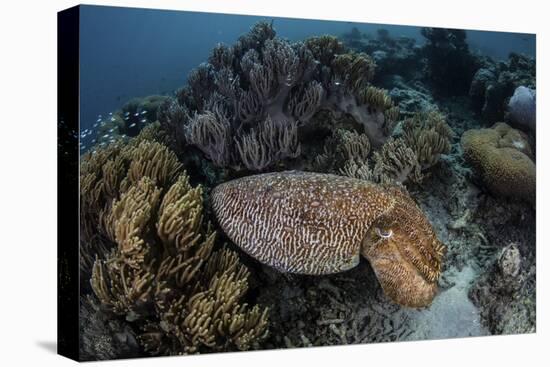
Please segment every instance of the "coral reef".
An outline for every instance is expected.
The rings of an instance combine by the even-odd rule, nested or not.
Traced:
[[[271,25],[261,21],[232,46],[218,45],[212,52],[208,62],[193,70],[188,77],[187,85],[179,91],[175,100],[165,102],[160,111],[160,121],[164,129],[182,146],[186,144],[196,147],[217,167],[260,171],[271,167],[279,161],[298,157],[300,153],[297,129],[310,123],[319,111],[329,111],[335,119],[350,116],[360,125],[369,138],[372,145],[379,146],[391,135],[399,111],[385,91],[371,85],[375,66],[374,62],[367,54],[350,52],[333,36],[313,37],[302,42],[292,43],[277,37]]]
[[[398,105],[402,114],[406,116],[410,116],[417,112],[426,112],[437,109],[435,102],[428,88],[419,80],[415,80],[408,83],[399,75],[392,75],[391,77],[387,78],[386,83],[390,89],[389,94],[391,97]]]
[[[426,43],[421,50],[427,59],[428,75],[428,80],[440,94],[449,96],[456,95],[464,95],[468,94],[471,82],[479,66],[478,60],[470,53],[468,44],[466,41],[466,31],[457,29],[431,28],[422,28],[421,33],[426,39]]]
[[[535,314],[535,304],[527,294],[535,291],[535,269],[524,264],[525,260],[517,244],[511,243],[502,249],[492,264],[489,271],[479,279],[469,292],[469,296],[482,311],[484,321],[493,334],[512,334],[534,332],[535,328],[534,320]]]
[[[535,59],[514,53],[504,62],[470,53],[462,31],[425,29],[426,45],[380,30],[372,35],[355,29],[339,38],[326,34],[294,43],[277,36],[272,23],[260,22],[232,45],[216,45],[207,61],[189,73],[186,85],[171,97],[162,97],[154,108],[137,99],[99,121],[101,135],[81,160],[81,358],[99,359],[236,350],[334,345],[534,332],[536,327],[535,184],[534,130],[521,122],[534,113]],[[147,122],[140,123],[142,111],[156,111],[156,117],[145,113]],[[504,121],[526,133],[499,122],[489,130],[483,124]],[[275,172],[251,177],[251,171]],[[322,172],[339,176],[308,173],[287,170]],[[252,256],[237,257],[239,248]]]
[[[150,129],[144,135],[131,140],[127,144],[117,143],[85,156],[81,163],[81,176],[84,183],[81,195],[83,226],[83,259],[89,269],[90,258],[95,255],[91,273],[91,287],[100,304],[101,311],[112,315],[98,318],[126,321],[131,324],[140,345],[148,352],[155,355],[180,354],[215,351],[244,350],[257,347],[267,333],[267,309],[261,309],[257,306],[250,308],[242,300],[247,290],[249,271],[240,263],[236,254],[225,248],[214,251],[216,232],[203,223],[202,187],[192,187],[175,154],[159,142],[146,140],[147,136],[159,136]],[[89,245],[95,238],[102,247]],[[94,338],[94,331],[90,330],[89,338]],[[89,345],[98,344],[90,340]]]
[[[402,125],[403,137],[406,143],[415,153],[422,169],[426,169],[435,165],[439,160],[441,154],[446,154],[450,152],[450,139],[453,134],[452,130],[447,124],[444,117],[440,112],[433,110],[434,111],[416,113],[413,117],[405,120]]]
[[[512,123],[523,127],[534,132],[536,131],[536,91],[523,86],[516,87],[516,89],[508,104],[509,115]]]
[[[121,109],[110,113],[107,116],[99,118],[94,126],[96,130],[94,138],[91,142],[93,146],[97,142],[98,145],[103,147],[117,140],[133,137],[138,135],[142,129],[158,120],[159,107],[170,97],[158,95],[152,95],[144,97],[134,98],[124,104]]]
[[[292,273],[311,274],[328,274],[347,270],[358,265],[360,253],[369,260],[387,296],[396,303],[411,307],[421,307],[429,305],[436,294],[444,248],[435,235],[429,223],[411,198],[402,190],[391,188],[385,188],[359,180],[332,175],[288,171],[247,177],[228,182],[216,187],[212,193],[212,205],[221,227],[233,242],[254,258],[279,270]]]
[[[485,186],[494,194],[511,198],[517,198],[525,200],[534,205],[536,190],[536,170],[532,151],[525,135],[521,132],[512,128],[504,123],[498,123],[489,129],[466,130],[461,139],[465,157],[479,173]]]
[[[316,157],[315,167],[323,172],[338,173],[350,177],[387,184],[421,183],[425,174],[438,163],[442,154],[448,154],[451,147],[450,143],[453,132],[447,124],[443,115],[437,111],[433,111],[415,113],[412,117],[404,120],[401,124],[401,129],[397,133],[401,137],[388,139],[383,146],[369,156],[371,148],[367,135],[361,135],[355,132],[343,130],[335,130],[332,136],[325,141],[324,152]]]
[[[535,60],[525,55],[511,53],[506,62],[495,62],[489,59],[485,59],[483,63],[477,71],[470,86],[469,94],[471,98],[473,107],[481,116],[486,122],[491,123],[495,121],[503,121],[505,117],[508,100],[519,86],[525,86],[534,90],[536,74]]]
[[[116,359],[121,358],[135,358],[140,356],[140,348],[135,333],[129,325],[122,320],[110,317],[110,315],[102,311],[99,303],[90,297],[82,297],[79,316],[80,320],[80,343],[81,347],[80,356],[81,360],[87,361]]]
[[[423,177],[420,164],[417,156],[414,150],[408,146],[404,139],[392,139],[384,144],[381,150],[374,153],[374,171],[375,181],[386,184],[390,184],[395,183],[402,184],[407,181],[418,183],[422,181]]]
[[[421,47],[417,45],[415,38],[403,37],[392,37],[389,31],[385,29],[378,29],[375,35],[362,33],[356,28],[352,28],[351,32],[343,34],[341,38],[344,45],[360,52],[364,52],[372,56],[377,65],[375,78],[375,82],[382,82],[384,77],[395,74],[399,74],[408,79],[412,79],[419,75],[424,65],[421,53]]]

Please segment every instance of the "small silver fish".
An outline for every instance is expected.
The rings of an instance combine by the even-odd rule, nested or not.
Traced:
[[[109,134],[105,134],[104,136],[103,134],[103,138],[105,138],[109,137]]]
[[[128,126],[131,128],[136,126],[136,123],[133,123]]]
[[[147,113],[146,109],[145,111],[144,109],[141,113],[142,115]]]
[[[130,112],[128,111],[126,112],[125,112],[124,116],[129,116]]]
[[[98,125],[98,123],[95,123],[93,126],[95,129]]]
[[[101,122],[101,118],[99,118],[95,121],[98,123]]]
[[[111,117],[111,120],[109,121],[113,122],[116,121],[115,117]]]
[[[146,123],[147,121],[147,119],[143,119],[139,121],[142,123]]]
[[[137,111],[134,115],[135,117],[139,116],[139,114]]]

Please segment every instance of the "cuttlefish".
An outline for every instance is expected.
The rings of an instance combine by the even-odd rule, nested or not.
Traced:
[[[423,213],[404,189],[380,185],[357,179],[328,174],[292,171],[254,175],[226,182],[214,188],[211,197],[213,210],[221,227],[228,237],[245,252],[262,263],[273,267],[283,272],[318,275],[345,271],[358,265],[361,255],[369,261],[387,297],[400,305],[417,308],[428,306],[436,295],[445,247],[438,239],[431,225]]]

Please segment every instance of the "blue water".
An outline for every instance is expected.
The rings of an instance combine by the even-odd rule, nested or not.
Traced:
[[[298,40],[314,35],[327,34],[340,35],[351,30],[354,26],[364,33],[375,33],[378,28],[386,28],[392,36],[405,36],[415,38],[420,43],[424,42],[418,27],[311,20],[233,15],[111,7],[81,6],[81,66],[81,129],[90,128],[100,114],[104,115],[119,108],[132,97],[171,93],[183,85],[190,70],[206,60],[211,49],[219,42],[232,44],[257,21],[274,19],[274,25],[279,37]],[[472,50],[499,59],[505,59],[511,51],[535,56],[535,35],[500,32],[468,31],[467,36]]]

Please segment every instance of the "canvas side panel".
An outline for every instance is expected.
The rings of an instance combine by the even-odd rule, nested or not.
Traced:
[[[58,331],[57,335],[58,353],[69,358],[78,360],[79,350],[79,247],[79,181],[78,176],[79,148],[78,144],[79,132],[79,7],[74,7],[58,13],[58,156],[58,215],[57,222],[58,244]]]

